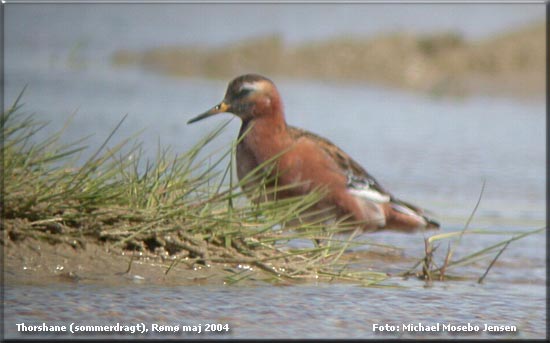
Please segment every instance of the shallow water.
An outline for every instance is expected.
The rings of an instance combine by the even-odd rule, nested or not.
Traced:
[[[484,325],[517,325],[520,331],[513,335],[501,335],[505,338],[543,337],[545,324],[544,311],[545,295],[535,287],[527,285],[514,288],[501,285],[445,284],[426,289],[421,282],[412,282],[404,289],[389,289],[371,288],[352,285],[335,285],[327,284],[285,287],[266,286],[262,287],[207,287],[163,288],[143,286],[119,287],[88,286],[20,287],[6,289],[6,329],[9,337],[32,337],[32,334],[15,334],[13,328],[16,323],[46,323],[67,326],[74,322],[87,325],[107,325],[144,323],[150,329],[152,324],[168,325],[229,324],[230,331],[218,334],[196,333],[153,333],[151,329],[145,337],[188,338],[263,338],[268,337],[291,338],[354,338],[393,337],[384,333],[373,333],[373,324],[386,325],[418,324],[431,325],[435,323],[460,325],[470,323],[483,329]],[[453,335],[443,332],[437,335],[406,333],[402,330],[396,336],[410,337],[447,337]],[[511,306],[520,297],[534,305],[528,309],[520,305]],[[492,335],[481,331],[472,333],[469,337],[486,338]],[[137,334],[127,334],[122,337],[144,337]],[[69,334],[52,337],[75,337]]]
[[[392,278],[384,284],[399,287],[371,288],[346,284],[308,284],[296,286],[149,286],[146,278],[135,284],[49,284],[45,286],[12,282],[5,287],[5,336],[34,338],[38,335],[18,333],[15,323],[59,325],[75,322],[84,325],[127,323],[205,325],[209,323],[228,323],[232,330],[215,338],[275,337],[279,338],[412,337],[440,337],[445,335],[398,333],[387,335],[373,332],[373,324],[494,324],[517,325],[519,333],[504,338],[544,337],[546,332],[545,303],[545,242],[543,234],[510,244],[481,286],[473,280],[438,283],[427,289],[421,281]],[[443,224],[443,232],[460,230],[475,204],[484,179],[486,184],[483,200],[470,227],[497,231],[522,231],[545,226],[545,103],[527,103],[505,98],[472,97],[461,99],[435,98],[364,85],[275,79],[284,100],[288,122],[328,137],[347,151],[384,185],[400,197],[430,209]],[[179,7],[175,10],[151,6],[152,12],[123,6],[126,15],[118,16],[116,7],[92,6],[90,11],[68,6],[19,7],[11,6],[6,15],[6,104],[10,103],[27,83],[24,110],[51,121],[50,132],[59,129],[72,112],[79,109],[64,137],[68,143],[91,133],[89,153],[99,146],[126,112],[129,116],[112,145],[140,129],[146,155],[154,157],[158,141],[178,152],[185,151],[210,130],[229,118],[229,114],[189,126],[184,122],[221,100],[228,80],[173,79],[136,69],[116,69],[110,65],[109,56],[117,48],[146,48],[165,44],[202,42],[215,45],[263,32],[252,32],[241,19],[233,30],[226,30],[231,23],[223,11],[209,11],[211,22],[206,26],[204,7]],[[441,16],[429,16],[430,20],[418,20],[428,13],[415,6],[405,9],[401,7],[345,10],[274,8],[275,17],[247,17],[263,23],[265,32],[280,32],[292,43],[326,36],[317,19],[334,12],[333,33],[371,34],[393,28],[428,31],[455,27],[471,37],[483,37],[502,28],[539,18],[536,6],[495,11],[495,7],[479,6],[476,11],[440,6]],[[385,259],[354,262],[360,268],[398,272],[410,265],[409,260],[423,256],[423,235],[377,234],[363,238],[404,248],[395,262]],[[457,258],[511,236],[464,236]],[[236,135],[240,124],[236,118],[209,149],[227,146]],[[491,260],[484,260],[472,266],[457,270],[455,274],[480,276]],[[310,13],[299,29],[289,24],[298,13]],[[211,336],[200,334],[156,334],[161,337],[195,338]],[[247,6],[245,12],[232,13],[238,17],[255,9]],[[193,25],[182,27],[182,17],[190,20]],[[484,333],[473,333],[472,337],[494,337]],[[369,11],[373,20],[363,20]]]

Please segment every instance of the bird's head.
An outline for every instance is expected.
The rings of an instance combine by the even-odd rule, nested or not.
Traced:
[[[224,99],[218,104],[212,108],[188,121],[188,124],[196,122],[216,114],[228,112],[238,116],[244,122],[259,118],[263,116],[282,115],[282,105],[279,93],[273,82],[267,78],[256,74],[246,74],[236,78],[229,83]]]

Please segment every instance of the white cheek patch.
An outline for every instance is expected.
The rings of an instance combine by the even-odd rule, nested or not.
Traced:
[[[268,86],[269,88],[269,84],[263,81],[259,81],[255,82],[247,82],[243,83],[239,91],[245,90],[249,90],[253,92],[258,92],[265,93],[269,91]]]
[[[261,83],[257,82],[252,83],[248,82],[244,83],[243,83],[239,90],[239,92],[244,90],[248,90],[254,92],[260,90],[262,90]]]

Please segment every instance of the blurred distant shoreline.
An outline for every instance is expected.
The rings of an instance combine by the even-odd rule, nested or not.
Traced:
[[[119,50],[112,55],[112,62],[118,66],[134,65],[175,77],[197,77],[230,79],[240,74],[251,72],[261,73],[269,77],[283,77],[319,80],[362,82],[422,92],[437,96],[497,95],[540,101],[545,95],[545,22],[540,22],[481,40],[467,40],[453,32],[423,35],[400,32],[388,33],[369,38],[348,36],[301,44],[297,46],[286,45],[281,37],[277,35],[259,37],[215,48],[208,48],[197,46],[170,46],[139,51]]]

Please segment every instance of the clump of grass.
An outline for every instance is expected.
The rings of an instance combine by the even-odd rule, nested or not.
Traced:
[[[355,273],[338,264],[339,257],[350,244],[331,239],[333,235],[346,229],[345,225],[328,225],[322,213],[315,213],[317,220],[304,220],[306,213],[323,195],[322,189],[301,197],[257,203],[246,201],[241,186],[255,179],[263,180],[253,191],[260,195],[271,192],[266,188],[268,164],[262,166],[238,183],[232,177],[234,144],[220,154],[201,157],[200,151],[223,130],[228,121],[206,136],[188,151],[179,155],[159,147],[155,161],[145,160],[141,147],[132,136],[116,144],[111,143],[124,119],[117,125],[99,148],[82,165],[77,163],[85,148],[81,141],[69,144],[61,144],[62,130],[40,141],[36,134],[47,125],[23,113],[18,99],[2,116],[4,166],[3,171],[4,183],[3,225],[9,239],[17,242],[29,237],[53,243],[67,243],[78,249],[91,240],[103,243],[114,249],[132,250],[170,258],[165,272],[169,273],[173,265],[182,261],[190,266],[220,264],[238,268],[228,268],[230,282],[262,273],[267,280],[296,279],[351,279],[369,284],[384,280],[388,276],[377,272]],[[322,239],[328,243],[319,246],[295,247],[285,244],[296,239]]]
[[[484,180],[477,202],[464,227],[461,231],[442,233],[425,238],[425,256],[418,261],[412,268],[400,275],[407,277],[413,275],[421,279],[426,280],[426,285],[431,285],[434,280],[444,281],[446,279],[468,279],[468,277],[452,275],[448,275],[447,271],[456,267],[470,265],[479,261],[493,257],[482,275],[477,280],[478,283],[482,283],[497,260],[511,243],[530,235],[543,233],[546,229],[545,227],[529,231],[514,232],[510,232],[483,230],[468,230],[471,222],[480,204],[485,187],[485,182]],[[463,257],[453,260],[454,253],[460,244],[465,234],[490,235],[513,235],[512,237],[504,240]],[[433,254],[440,247],[434,243],[446,240],[448,244],[447,252],[442,262],[437,263]],[[421,270],[415,270],[420,266]]]
[[[460,231],[444,233],[430,237],[425,239],[425,256],[418,261],[411,269],[398,275],[407,277],[414,276],[426,281],[426,285],[431,285],[433,281],[458,280],[465,280],[475,278],[478,283],[482,283],[495,263],[506,249],[511,243],[531,235],[544,233],[547,228],[544,227],[528,231],[509,231],[471,230],[466,232]],[[453,244],[458,247],[459,238],[465,234],[488,235],[514,235],[510,238],[506,239],[460,258],[453,260],[448,252],[442,262],[437,263],[433,253],[441,246],[433,243],[448,239],[449,250]],[[449,270],[474,264],[483,260],[489,260],[487,267],[482,275],[478,277],[470,276],[451,275],[447,273]],[[416,269],[420,266],[420,270]]]

